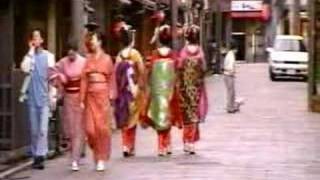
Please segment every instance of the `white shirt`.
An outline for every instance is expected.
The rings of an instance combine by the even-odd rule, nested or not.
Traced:
[[[25,55],[21,64],[21,70],[25,73],[29,73],[33,70],[34,58],[35,51],[32,47],[27,54],[28,55]],[[55,63],[55,56],[53,54],[46,50],[42,50],[48,55],[48,67],[54,67]]]
[[[235,67],[236,63],[235,52],[231,50],[229,50],[224,60],[224,74],[227,75],[235,75],[236,71],[236,65]]]
[[[23,96],[23,94],[26,94],[30,81],[30,74],[33,69],[34,63],[34,59],[35,49],[33,48],[32,47],[24,57],[20,67],[21,67],[22,72],[29,74],[25,77],[21,90],[20,91],[22,95]],[[55,105],[57,100],[56,98],[57,94],[57,89],[53,86],[49,84],[49,95],[50,105],[52,109],[55,109]],[[47,54],[48,58],[48,68],[53,67],[54,67],[55,63],[55,55],[46,50],[42,50]],[[23,97],[21,97],[20,101],[23,101]]]

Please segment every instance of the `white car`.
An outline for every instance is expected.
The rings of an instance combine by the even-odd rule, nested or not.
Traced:
[[[303,37],[299,36],[287,35],[277,35],[275,40],[274,47],[270,48],[266,48],[269,53],[269,74],[272,81],[276,80],[277,76],[295,76],[300,77],[307,78],[308,70],[308,53],[305,46],[303,41]]]

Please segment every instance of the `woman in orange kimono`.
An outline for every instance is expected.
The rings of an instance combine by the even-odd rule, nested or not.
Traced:
[[[101,35],[95,32],[89,32],[86,37],[86,46],[88,51],[86,64],[82,73],[81,86],[80,91],[81,105],[84,109],[85,129],[89,145],[93,152],[97,171],[105,171],[105,162],[110,158],[111,144],[110,115],[111,107],[110,99],[115,99],[116,93],[116,89],[113,63],[109,55],[105,54],[101,47],[102,40]]]

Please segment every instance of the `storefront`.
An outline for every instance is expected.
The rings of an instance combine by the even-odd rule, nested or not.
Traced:
[[[265,50],[265,30],[266,28],[265,21],[269,20],[270,16],[270,10],[269,5],[267,2],[260,0],[249,0],[245,1],[233,0],[231,4],[231,16],[233,21],[232,38],[238,45],[239,49],[237,55],[237,60],[240,60],[248,62],[253,62],[264,61]]]

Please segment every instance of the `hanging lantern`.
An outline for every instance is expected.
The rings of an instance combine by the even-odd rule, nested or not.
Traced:
[[[271,15],[271,11],[270,4],[268,4],[264,3],[262,6],[262,20],[267,21],[270,19]]]
[[[128,28],[128,26],[126,22],[124,20],[122,16],[119,16],[115,22],[113,22],[111,28],[112,26],[111,31],[112,36],[115,40],[119,40],[121,36],[121,31],[123,28],[126,29]]]
[[[162,10],[157,10],[159,11],[155,11],[151,17],[151,20],[157,24],[161,24],[163,21],[164,23],[164,21],[166,17],[165,12]]]

